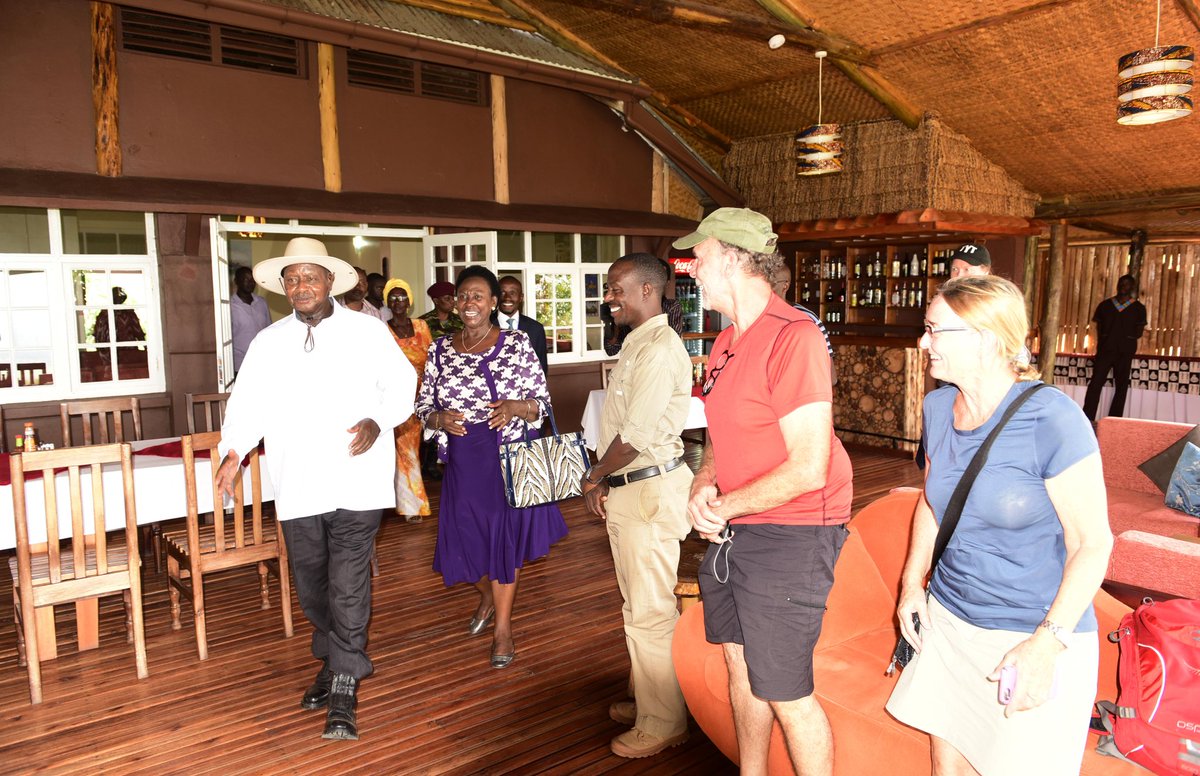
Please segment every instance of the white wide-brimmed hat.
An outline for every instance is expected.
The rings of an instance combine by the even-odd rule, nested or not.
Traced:
[[[329,255],[325,246],[321,241],[306,237],[297,237],[288,242],[283,256],[271,258],[257,264],[253,268],[253,276],[258,285],[267,291],[284,294],[282,275],[285,268],[291,265],[305,263],[318,264],[334,274],[331,295],[340,295],[355,287],[359,281],[357,271],[346,261]]]

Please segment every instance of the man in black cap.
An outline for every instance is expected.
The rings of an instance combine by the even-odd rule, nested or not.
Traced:
[[[427,289],[427,294],[433,302],[434,308],[419,317],[427,323],[432,335],[435,339],[447,334],[452,334],[463,329],[464,325],[454,309],[455,285],[448,281],[437,281]]]
[[[967,276],[992,274],[992,263],[989,251],[985,246],[976,244],[963,244],[951,254],[950,275],[951,279]]]

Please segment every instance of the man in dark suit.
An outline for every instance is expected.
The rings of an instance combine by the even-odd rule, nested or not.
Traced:
[[[500,291],[500,300],[498,306],[498,322],[501,329],[525,331],[530,339],[544,374],[547,373],[547,357],[545,327],[535,319],[521,313],[523,302],[523,288],[521,282],[515,276],[507,275],[499,279]]]

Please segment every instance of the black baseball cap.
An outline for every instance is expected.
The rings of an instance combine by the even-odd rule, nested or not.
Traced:
[[[961,260],[969,264],[976,266],[986,266],[990,267],[992,263],[989,251],[985,246],[977,244],[964,244],[954,250],[951,256],[951,261],[956,260]]]

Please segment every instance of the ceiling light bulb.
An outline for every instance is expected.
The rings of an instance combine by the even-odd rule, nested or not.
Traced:
[[[768,43],[769,48],[773,50],[781,48],[786,43],[786,37],[782,34],[775,34],[769,38]]]

